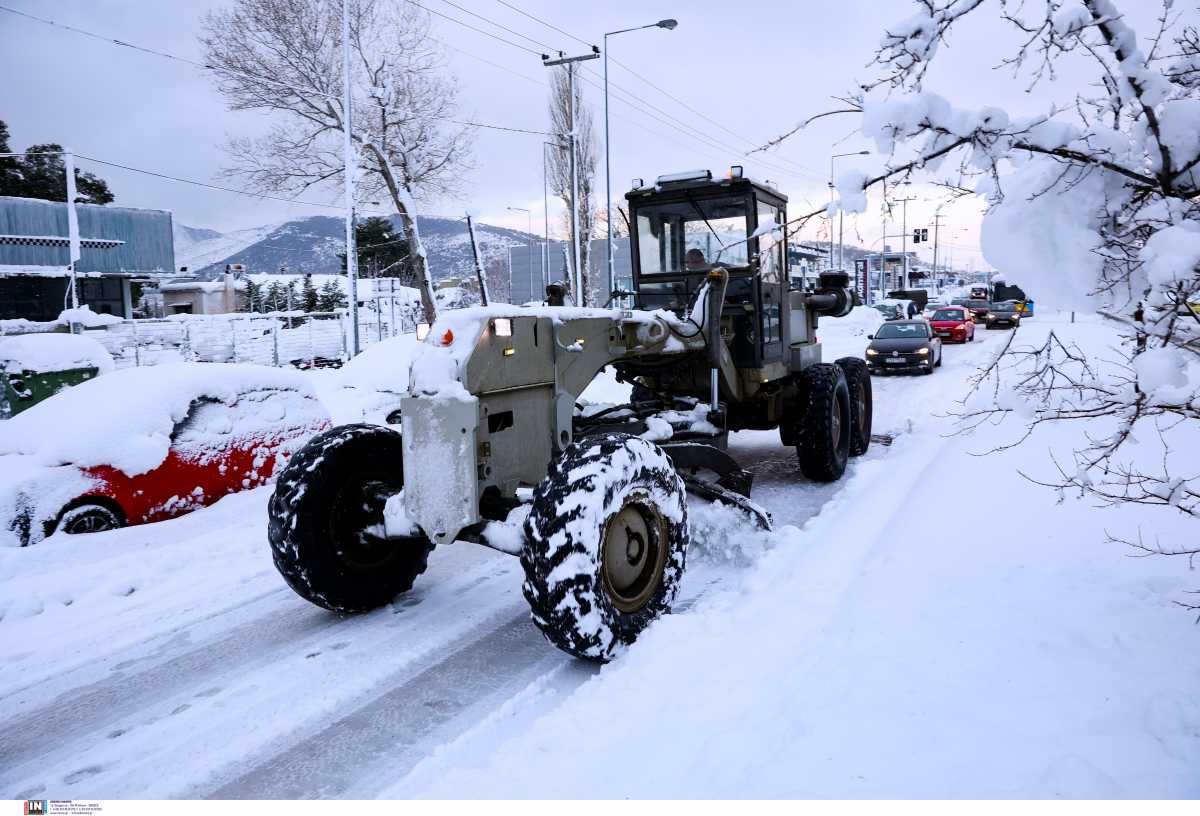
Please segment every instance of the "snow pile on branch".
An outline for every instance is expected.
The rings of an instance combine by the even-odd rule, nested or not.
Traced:
[[[837,200],[829,207],[829,214],[833,215],[839,212],[852,213],[861,213],[865,211],[867,206],[866,186],[867,178],[866,174],[856,170],[848,170],[840,175],[836,181]]]

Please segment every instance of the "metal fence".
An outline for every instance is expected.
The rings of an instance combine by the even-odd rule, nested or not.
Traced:
[[[304,368],[337,366],[349,359],[353,345],[351,320],[346,309],[316,313],[290,312],[177,315],[166,318],[131,319],[85,330],[85,336],[97,340],[113,357],[117,368],[148,366],[181,361],[221,362],[247,362],[265,365]],[[359,349],[396,335],[415,332],[418,310],[412,303],[385,293],[367,300],[359,309]],[[54,324],[7,321],[14,335],[63,328]]]

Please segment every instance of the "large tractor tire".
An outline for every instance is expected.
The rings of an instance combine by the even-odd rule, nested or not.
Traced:
[[[535,492],[525,527],[526,544],[521,559],[526,578],[522,587],[535,623],[552,644],[577,657],[606,661],[635,640],[650,623],[671,609],[684,571],[688,541],[687,509],[684,486],[666,454],[650,441],[613,432],[577,440],[556,460]]]
[[[809,366],[800,375],[800,404],[802,409],[796,435],[796,449],[802,474],[819,483],[837,481],[844,474],[850,449],[851,429],[850,396],[845,374],[840,365],[822,363]]]
[[[850,433],[849,456],[859,456],[865,453],[869,448],[872,430],[873,412],[873,401],[872,382],[870,372],[864,360],[847,356],[836,361],[843,371],[847,382],[850,402]]]
[[[269,535],[275,565],[290,587],[300,596],[324,608],[341,613],[363,612],[382,606],[412,587],[415,578],[425,570],[433,544],[424,534],[388,538],[383,511],[388,498],[403,490],[401,434],[385,427],[355,423],[335,428],[314,437],[293,456],[279,477],[269,504]]]

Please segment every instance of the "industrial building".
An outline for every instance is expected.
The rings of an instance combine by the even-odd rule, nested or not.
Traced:
[[[132,316],[134,301],[132,284],[154,281],[171,273],[175,265],[171,214],[165,211],[82,204],[76,205],[82,254],[76,266],[80,303],[89,306],[94,312],[128,318]],[[69,303],[69,251],[67,203],[63,202],[0,196],[0,319],[54,320]]]
[[[569,279],[568,270],[570,243],[552,240],[547,244],[540,241],[509,247],[510,300],[514,305],[544,300],[546,284]],[[614,288],[632,290],[632,270],[629,237],[614,238],[614,268],[616,287],[610,282],[604,238],[591,240],[589,267],[592,271],[593,291],[604,295],[597,305],[604,306]]]

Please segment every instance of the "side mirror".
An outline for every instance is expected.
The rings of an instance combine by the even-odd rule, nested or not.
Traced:
[[[872,334],[867,335],[867,337],[868,340],[872,340],[874,339],[874,335]]]

